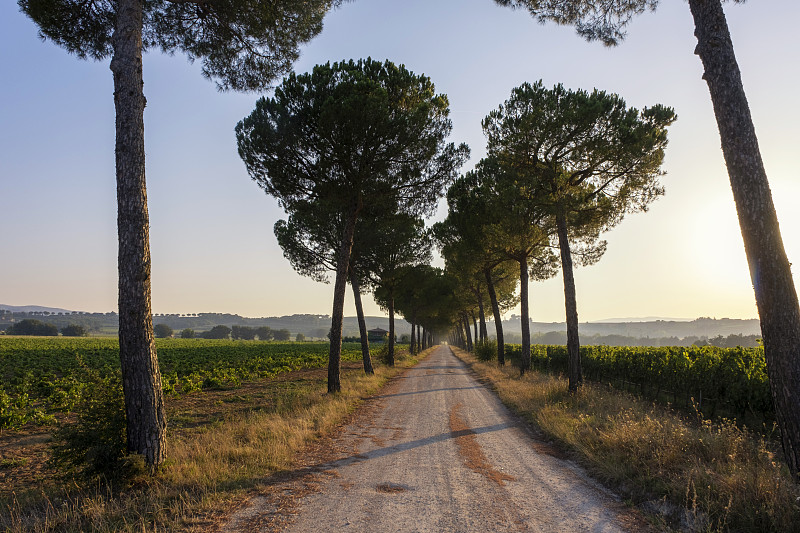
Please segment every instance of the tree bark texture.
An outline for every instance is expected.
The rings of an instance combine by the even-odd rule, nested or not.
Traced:
[[[162,464],[166,455],[166,422],[161,379],[153,336],[151,305],[151,260],[149,246],[149,221],[145,178],[144,115],[145,99],[143,91],[142,52],[143,4],[141,0],[120,0],[117,5],[117,21],[112,40],[114,51],[110,67],[113,73],[116,120],[116,143],[115,147],[118,214],[118,295],[120,356],[127,425],[127,447],[129,452],[143,455],[147,464],[152,468]]]
[[[689,4],[694,20],[698,44],[695,51],[704,65],[704,78],[709,88],[739,220],[760,320],[768,375],[784,452],[788,464],[796,479],[800,471],[800,309],[788,259],[785,252],[770,189],[723,9],[720,0],[690,0]]]
[[[530,344],[529,298],[528,293],[529,277],[527,257],[519,260],[520,274],[520,297],[521,319],[521,327],[522,341],[520,367],[520,374],[522,375],[529,370],[531,365]]]
[[[389,366],[394,366],[395,362],[394,355],[394,344],[395,332],[394,309],[394,301],[393,296],[390,296],[389,301],[389,327],[388,350],[387,358]]]
[[[568,369],[569,391],[576,392],[582,383],[582,376],[576,295],[571,252],[569,244],[566,217],[563,213],[559,213],[556,217],[558,236],[561,258],[564,287],[567,333]]]
[[[504,340],[501,315],[491,274],[491,270],[488,269],[484,271],[487,284],[487,289],[489,293],[496,330],[497,344],[498,366],[505,366],[504,350]]]
[[[341,392],[340,374],[341,370],[341,355],[342,333],[344,303],[348,273],[358,209],[355,205],[350,210],[347,222],[344,229],[337,259],[337,268],[335,280],[329,353],[328,372],[328,393]]]
[[[361,342],[363,366],[365,374],[370,375],[374,374],[370,353],[369,343],[360,292],[360,285],[356,273],[351,271],[350,279],[353,291]]]

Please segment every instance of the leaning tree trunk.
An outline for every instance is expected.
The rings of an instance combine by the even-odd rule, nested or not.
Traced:
[[[800,309],[789,262],[784,249],[773,201],[723,9],[719,0],[689,0],[698,42],[695,53],[699,55],[705,70],[704,77],[709,87],[737,211],[760,319],[768,375],[785,457],[794,476],[800,475]]]
[[[479,334],[477,320],[473,311],[471,311],[470,314],[473,323],[474,341],[476,344],[479,340]]]
[[[363,366],[365,374],[370,375],[374,374],[374,371],[371,359],[368,336],[364,315],[360,291],[360,287],[358,278],[355,272],[351,270],[350,276],[351,284],[353,291],[361,342]]]
[[[529,274],[528,269],[527,257],[519,260],[520,272],[520,297],[522,342],[520,366],[520,374],[522,375],[531,368],[530,340],[529,304],[528,293]]]
[[[498,365],[503,367],[505,363],[504,352],[504,340],[501,315],[492,278],[490,269],[484,270],[488,291],[492,307],[493,315],[496,328],[497,345]]]
[[[341,370],[341,349],[344,303],[348,270],[358,212],[359,208],[355,205],[350,209],[347,222],[344,229],[337,259],[337,268],[334,287],[334,292],[328,368],[328,393],[341,392],[340,374]]]
[[[561,257],[565,299],[567,334],[568,368],[569,392],[576,392],[582,383],[582,376],[576,295],[571,252],[568,239],[568,233],[565,213],[559,213],[556,217],[558,237]]]
[[[394,301],[393,296],[390,296],[388,301],[389,313],[389,331],[388,346],[387,361],[390,366],[394,366],[395,362],[394,357],[394,346],[395,332],[394,309]]]
[[[151,262],[149,246],[149,219],[147,205],[145,174],[144,117],[145,98],[143,93],[142,54],[143,4],[141,0],[120,0],[117,6],[117,19],[112,41],[114,52],[110,67],[113,73],[116,120],[116,165],[119,245],[118,260],[119,279],[118,284],[119,340],[124,399],[127,422],[127,448],[129,452],[141,454],[152,469],[164,462],[166,454],[166,422],[161,379],[153,336],[151,308]]]

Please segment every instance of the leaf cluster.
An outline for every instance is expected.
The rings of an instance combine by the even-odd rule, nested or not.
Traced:
[[[590,41],[598,40],[607,46],[616,45],[625,38],[625,28],[635,16],[647,11],[655,11],[659,0],[494,0],[497,4],[518,9],[525,9],[541,23],[554,22],[560,25],[574,26],[579,35]]]
[[[435,208],[438,193],[449,183],[469,153],[466,145],[457,146],[444,142],[452,129],[446,96],[437,93],[429,78],[415,74],[388,61],[382,63],[369,59],[318,65],[310,73],[289,75],[275,91],[274,98],[260,98],[253,113],[238,124],[236,130],[239,152],[252,178],[290,213],[304,202],[310,202],[318,209],[337,212],[343,205],[360,210],[366,199],[415,214],[428,214]]]
[[[256,90],[266,87],[275,79],[291,70],[291,65],[299,56],[299,46],[309,41],[321,31],[325,14],[339,2],[335,0],[278,0],[267,2],[252,0],[143,0],[143,51],[158,49],[166,53],[184,52],[192,61],[201,60],[203,76],[215,80],[221,90]],[[40,38],[50,40],[81,58],[104,59],[111,56],[119,2],[112,0],[18,0],[19,8],[38,25]]]

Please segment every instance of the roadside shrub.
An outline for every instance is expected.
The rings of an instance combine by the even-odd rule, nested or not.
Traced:
[[[483,341],[479,341],[475,343],[474,354],[479,361],[486,362],[496,360],[497,356],[497,343],[493,340],[487,340]]]
[[[379,362],[384,365],[389,365],[390,362],[389,359],[388,343],[383,343],[377,351],[372,353],[374,353],[373,357]]]
[[[145,468],[142,458],[126,457],[126,422],[122,386],[119,376],[101,378],[98,374],[90,374],[87,379],[91,378],[91,385],[84,388],[75,410],[77,418],[74,422],[66,422],[54,433],[52,446],[53,454],[51,463],[65,475],[91,479],[104,478],[113,482],[121,481],[141,472]]]

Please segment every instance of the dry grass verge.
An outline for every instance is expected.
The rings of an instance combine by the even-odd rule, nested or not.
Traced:
[[[471,355],[454,348],[454,352],[492,385],[504,403],[523,416],[567,451],[596,477],[636,504],[658,517],[665,525],[691,531],[800,532],[800,488],[794,484],[786,466],[776,459],[770,443],[727,420],[716,424],[706,420],[689,420],[668,409],[598,384],[586,383],[575,396],[568,395],[566,378],[532,372],[520,378],[518,369],[508,366],[499,369],[495,363],[482,363]]]
[[[345,363],[342,370],[342,393],[333,396],[326,393],[326,373],[324,369],[290,372],[271,380],[249,383],[238,389],[194,393],[171,401],[168,406],[169,430],[168,462],[156,477],[141,477],[123,491],[113,491],[103,483],[93,487],[66,486],[52,471],[10,480],[10,485],[0,486],[0,530],[14,532],[75,531],[197,531],[210,529],[225,515],[233,502],[249,491],[268,483],[270,475],[290,468],[294,456],[311,441],[330,432],[347,418],[365,397],[376,393],[388,379],[417,361],[401,353],[394,368],[377,365],[375,376],[365,376],[357,363]],[[46,455],[46,445],[30,450],[39,460]]]

